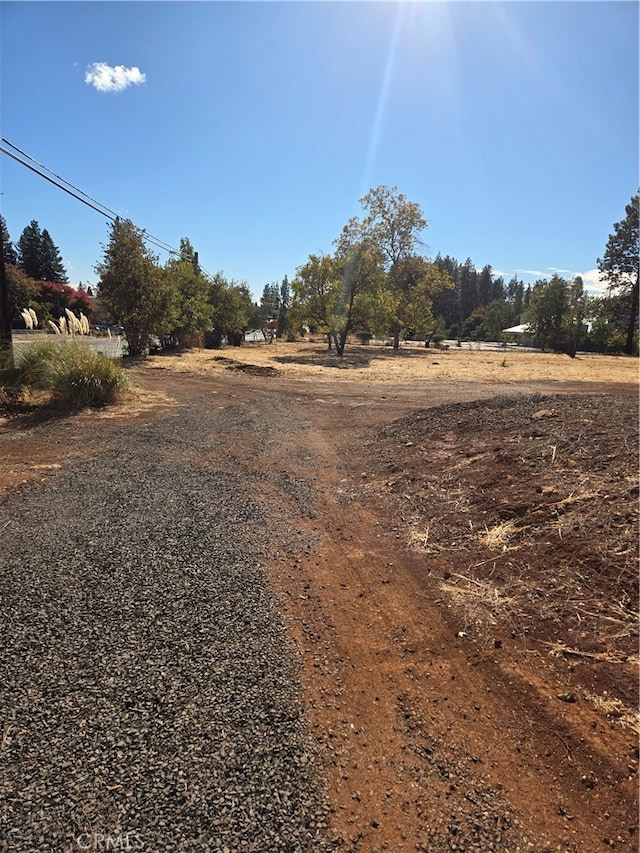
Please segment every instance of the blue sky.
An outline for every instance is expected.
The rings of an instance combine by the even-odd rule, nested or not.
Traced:
[[[359,199],[379,183],[394,186],[421,206],[430,226],[423,236],[430,252],[490,265],[508,280],[516,271],[527,283],[560,269],[562,275],[584,274],[591,285],[608,237],[638,186],[638,4],[634,2],[288,2],[1,2],[0,134],[61,176],[171,246],[188,235],[208,272],[246,281],[258,298],[265,284],[293,275],[310,253],[328,252],[349,217],[361,214]],[[61,251],[71,282],[96,283],[94,268],[109,234],[107,220],[12,160],[0,154],[0,205],[13,241],[33,218],[46,228]],[[96,84],[119,66],[120,91],[100,91]],[[95,75],[97,62],[110,67]]]

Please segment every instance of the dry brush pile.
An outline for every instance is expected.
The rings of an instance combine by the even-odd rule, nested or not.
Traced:
[[[392,505],[397,528],[405,535],[408,547],[425,555],[425,572],[432,574],[437,594],[458,612],[460,630],[490,641],[496,624],[508,626],[513,635],[547,643],[550,652],[621,663],[637,661],[638,559],[637,531],[638,491],[638,427],[636,397],[586,396],[516,397],[423,410],[389,425],[373,439],[381,464],[366,489]]]

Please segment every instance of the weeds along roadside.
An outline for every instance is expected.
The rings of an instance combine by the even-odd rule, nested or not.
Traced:
[[[56,407],[74,409],[103,406],[115,403],[129,386],[129,379],[120,364],[102,353],[97,353],[84,344],[74,341],[57,342],[53,341],[40,341],[22,348],[16,358],[16,367],[8,378],[13,385],[28,393],[38,391],[49,395],[49,402]]]

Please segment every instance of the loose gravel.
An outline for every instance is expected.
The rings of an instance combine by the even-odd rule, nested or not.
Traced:
[[[268,517],[255,498],[250,479],[233,465],[193,464],[240,426],[241,408],[213,408],[202,403],[149,425],[101,425],[102,451],[37,484],[25,486],[0,507],[0,644],[0,705],[2,712],[0,763],[0,851],[65,851],[116,849],[234,853],[326,851],[328,805],[306,727],[292,649],[263,568],[275,540],[282,551],[286,520]],[[53,441],[65,440],[65,426],[58,423],[39,430]]]

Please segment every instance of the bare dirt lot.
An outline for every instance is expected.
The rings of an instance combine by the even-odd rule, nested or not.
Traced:
[[[95,452],[105,418],[126,424],[161,417],[196,394],[216,395],[220,405],[245,406],[268,422],[269,442],[254,454],[252,433],[220,437],[219,454],[249,474],[259,472],[262,501],[279,503],[297,527],[313,535],[315,543],[294,559],[274,552],[270,573],[297,648],[310,725],[330,788],[333,844],[342,851],[479,850],[592,851],[637,849],[638,691],[638,569],[637,558],[638,456],[637,361],[626,358],[583,356],[576,359],[540,353],[350,347],[341,361],[317,344],[267,344],[152,358],[130,369],[137,385],[125,403],[115,409],[79,414],[63,420],[65,441],[53,446],[40,440],[40,411],[5,400],[0,438],[0,496],[9,501],[13,490],[34,477],[62,476],[66,457]],[[283,472],[312,485],[315,505],[307,507],[269,485],[268,471]],[[304,415],[305,430],[287,430],[287,410]]]

